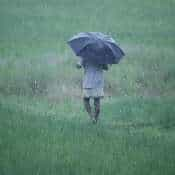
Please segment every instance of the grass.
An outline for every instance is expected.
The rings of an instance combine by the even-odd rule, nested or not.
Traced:
[[[118,101],[114,100],[111,106],[108,102],[104,103],[104,111],[100,123],[96,126],[90,123],[87,117],[80,106],[69,101],[65,101],[64,104],[52,106],[45,101],[41,102],[39,99],[31,101],[27,99],[16,97],[9,97],[1,103],[1,126],[0,131],[1,137],[1,174],[82,174],[113,174],[117,173],[122,174],[148,174],[173,174],[174,170],[174,149],[175,143],[174,126],[170,125],[166,128],[159,113],[166,113],[166,108],[162,108],[164,104],[160,105],[160,100],[154,101],[150,99],[142,99],[142,104],[137,102],[132,105],[127,102],[139,101],[141,99],[125,99]],[[150,103],[154,103],[155,109],[151,111],[150,107]],[[113,104],[117,105],[118,110],[114,109]],[[13,105],[16,100],[18,101],[18,105]],[[171,108],[173,103],[167,104]],[[173,121],[173,115],[169,114]],[[126,117],[129,115],[130,120]],[[11,98],[10,103],[8,98]]]
[[[175,43],[174,34],[175,23],[174,18],[175,13],[173,0],[140,1],[136,0],[115,1],[111,0],[106,1],[98,0],[89,1],[55,0],[0,0],[0,125],[0,174],[5,175],[18,174],[49,174],[53,175],[58,174],[64,175],[69,174],[89,174],[96,175],[101,174],[138,175],[142,174],[165,175],[173,175],[175,171],[174,165],[175,161],[174,155],[175,137],[174,131],[175,123],[174,117],[175,109],[175,63],[174,58],[175,54],[174,47]],[[124,50],[126,55],[119,65],[112,66],[105,76],[105,97],[102,102],[100,121],[97,125],[93,125],[90,121],[82,106],[81,91],[81,85],[82,71],[75,69],[76,59],[66,42],[72,35],[82,31],[100,31],[112,35]]]

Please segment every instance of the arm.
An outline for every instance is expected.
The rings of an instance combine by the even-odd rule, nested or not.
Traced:
[[[76,65],[76,68],[80,69],[80,67],[81,69],[83,65],[83,61],[82,58],[80,58]]]

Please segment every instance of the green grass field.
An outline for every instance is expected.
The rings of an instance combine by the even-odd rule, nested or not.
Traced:
[[[175,83],[175,21],[174,0],[142,0],[91,0],[87,1],[75,0],[0,0],[0,175],[103,175],[175,175],[175,169]],[[92,124],[82,105],[81,92],[81,80],[83,72],[75,68],[76,59],[66,42],[73,35],[82,31],[100,31],[111,35],[119,44],[126,54],[125,58],[117,65],[112,66],[105,76],[105,97],[102,102],[100,121],[96,125]]]

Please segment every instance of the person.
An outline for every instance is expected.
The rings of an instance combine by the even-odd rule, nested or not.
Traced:
[[[80,59],[76,65],[76,66],[78,69],[83,68],[84,70],[84,74],[82,86],[83,88],[83,98],[84,106],[91,119],[94,122],[92,123],[97,123],[100,112],[100,99],[104,97],[104,89],[103,91],[104,85],[104,79],[103,72],[104,70],[108,70],[108,65],[106,64],[96,64],[91,62],[85,61],[85,59],[80,58]],[[93,110],[91,105],[90,104],[90,99],[93,99],[94,101],[94,110]]]

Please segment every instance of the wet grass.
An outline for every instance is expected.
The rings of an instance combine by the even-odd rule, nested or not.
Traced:
[[[174,126],[164,124],[172,124],[174,121],[172,113],[170,123],[162,122],[162,118],[167,108],[162,104],[160,99],[156,101],[149,99],[121,99],[117,101],[113,100],[110,106],[106,101],[103,105],[103,114],[100,121],[97,125],[93,125],[88,119],[81,107],[69,101],[59,105],[55,104],[49,105],[47,101],[31,100],[13,96],[1,101],[0,112],[1,117],[0,138],[1,147],[0,151],[1,157],[0,162],[1,168],[0,170],[1,174],[92,174],[141,174],[173,174],[175,170],[174,167],[174,149],[175,143]],[[151,110],[148,106],[153,103],[156,110]],[[167,99],[171,108],[173,105],[171,100]],[[14,101],[18,101],[18,105],[14,106]],[[143,103],[134,102],[141,100]]]

